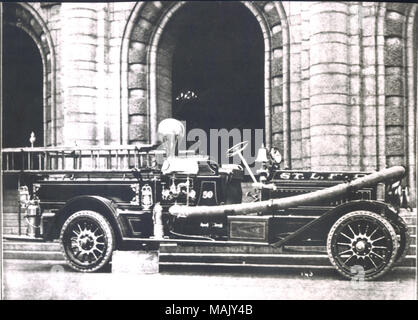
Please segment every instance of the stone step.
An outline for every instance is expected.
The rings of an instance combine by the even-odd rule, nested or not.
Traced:
[[[331,264],[327,255],[323,254],[242,254],[220,253],[195,254],[175,253],[160,253],[160,263],[199,263],[206,264],[221,263],[234,264],[257,265],[257,264],[264,265],[306,265],[306,264],[318,266],[330,266]],[[416,258],[415,256],[407,256],[399,266],[414,267]]]
[[[248,264],[235,264],[218,262],[209,264],[205,263],[179,262],[161,262],[160,260],[159,265],[160,268],[169,267],[186,267],[184,268],[193,267],[208,267],[215,268],[219,267],[238,268],[262,268],[274,270],[275,269],[286,269],[315,270],[336,270],[332,265],[326,265],[320,266],[307,264],[295,265],[289,265],[267,264],[268,265],[258,264],[254,265]],[[50,266],[51,268],[55,268],[66,264],[66,260],[44,260],[40,261],[34,260],[4,260],[4,264],[6,267],[9,263],[14,265],[18,264],[25,265],[35,264],[37,265],[41,264]],[[407,272],[414,272],[416,268],[400,266],[396,266],[393,270],[401,270]]]
[[[6,200],[14,200],[18,199],[19,195],[17,191],[18,190],[9,190],[11,189],[6,190],[4,189],[3,195],[3,199]]]
[[[15,200],[19,198],[19,194],[18,191],[13,189],[14,190],[8,189],[2,189],[4,190],[3,195],[3,199],[6,200]]]
[[[417,221],[417,212],[415,208],[413,212],[403,209],[402,208],[399,214],[404,220],[407,224],[416,225]]]
[[[16,203],[7,203],[3,202],[3,212],[6,213],[11,213],[18,212],[18,207],[20,206]]]
[[[4,200],[3,203],[3,211],[6,212],[10,212],[10,209],[14,209],[13,210],[17,209],[19,205],[17,201],[13,200],[15,201],[8,200]]]
[[[6,204],[9,205],[17,205],[19,200],[19,197],[16,195],[11,196],[9,195],[5,195],[7,196],[3,196],[3,204],[6,205]]]
[[[188,246],[168,244],[162,244],[160,250],[165,253],[193,253],[197,254],[202,253],[218,253],[222,252],[250,254],[278,254],[282,253],[282,249],[268,246],[253,246],[245,245],[223,246],[203,246],[205,245]],[[60,243],[58,239],[53,242],[41,242],[43,241],[36,242],[12,240],[7,240],[3,242],[3,250],[22,251],[60,251]],[[326,253],[326,248],[322,246],[309,246],[299,247],[293,246],[295,247],[285,247],[290,250],[311,251],[322,253]]]
[[[18,211],[14,212],[3,212],[3,218],[5,219],[9,218],[18,220],[16,219],[18,219],[18,215],[19,215]]]
[[[162,246],[160,252],[160,262],[163,264],[197,264],[214,264],[221,263],[237,265],[245,264],[252,265],[304,265],[329,266],[330,262],[326,253],[309,253],[305,252],[291,253],[271,253],[261,252],[263,253],[230,252],[230,248],[223,248],[223,253],[218,246],[218,252],[185,252],[169,250],[165,250],[166,247]],[[59,243],[32,243],[8,242],[5,247],[3,253],[5,259],[34,260],[52,260],[63,261],[64,257],[59,250]],[[399,266],[412,267],[416,266],[416,255],[408,255]]]
[[[166,245],[162,244],[160,250],[164,253],[183,253],[187,254],[214,253],[226,252],[230,253],[249,254],[277,254],[284,253],[301,252],[305,253],[309,251],[322,254],[326,254],[326,246],[286,246],[284,250],[267,246],[231,246],[227,247],[213,246],[182,246]],[[34,242],[12,241],[3,241],[3,251],[60,251],[60,244],[58,240],[51,242]],[[407,254],[410,255],[416,255],[416,244],[411,244]]]
[[[404,216],[404,220],[407,225],[411,225],[416,226],[416,221],[417,221],[416,217],[411,217],[405,218]]]
[[[16,193],[16,195],[18,191],[16,190],[18,189],[13,189],[15,188],[11,189],[10,188],[8,189],[4,188],[3,190],[3,194],[10,193]]]
[[[3,219],[3,227],[18,227],[19,225],[19,221],[16,219]],[[26,221],[27,220],[23,219],[21,221],[21,226],[24,226],[26,229]]]
[[[60,244],[57,242],[20,242],[8,241],[4,241],[3,244],[3,250],[6,251],[56,251],[56,252],[60,251]]]
[[[198,254],[176,253],[168,253],[160,252],[160,263],[163,264],[219,264],[219,263],[235,265],[298,265],[303,266],[307,265],[322,266],[330,266],[331,264],[327,255],[323,254],[259,254],[215,253]],[[4,251],[4,259],[35,260],[64,261],[62,253],[54,251],[41,251],[37,252],[31,251],[10,251]],[[407,256],[400,266],[411,267],[415,267],[415,256]]]
[[[34,260],[64,260],[63,256],[61,252],[53,251],[25,251],[17,250],[19,251],[11,250],[4,250],[3,253],[3,258],[6,259],[13,259]]]
[[[8,219],[3,219],[3,227],[16,227],[20,224],[19,223],[18,219],[14,219],[6,218]],[[20,223],[22,227],[27,225],[25,220],[23,217],[20,222]]]
[[[18,235],[19,233],[19,228],[17,227],[3,227],[3,234],[6,235]],[[24,235],[26,234],[26,225],[24,225],[22,224],[21,230],[21,234]]]
[[[3,214],[12,214],[16,215],[17,218],[18,213],[18,209],[19,211],[17,204],[16,206],[8,205],[3,205]]]

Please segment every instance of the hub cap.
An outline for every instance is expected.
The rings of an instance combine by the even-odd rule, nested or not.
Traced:
[[[76,220],[69,227],[66,236],[67,242],[66,249],[75,261],[82,265],[90,265],[99,261],[103,256],[106,250],[105,237],[104,232],[96,222],[90,219]]]

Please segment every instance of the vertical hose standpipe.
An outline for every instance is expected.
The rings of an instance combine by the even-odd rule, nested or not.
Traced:
[[[163,239],[164,235],[162,217],[163,212],[161,204],[160,203],[156,203],[153,210],[153,214],[154,232],[154,238],[157,239]]]

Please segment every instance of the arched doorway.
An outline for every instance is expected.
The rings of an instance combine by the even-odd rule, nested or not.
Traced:
[[[6,132],[23,135],[10,143],[4,138],[6,127],[2,132],[2,139],[6,146],[18,145],[29,146],[29,134],[34,131],[36,138],[35,146],[48,146],[60,144],[62,139],[57,140],[57,130],[62,132],[62,125],[57,129],[56,99],[57,92],[55,83],[56,75],[54,46],[51,35],[45,23],[37,11],[29,3],[14,3],[4,2],[3,7],[3,66],[3,124],[8,123],[9,113],[19,114],[23,112],[30,115],[30,125],[19,121],[17,129],[11,125],[12,129]],[[6,99],[12,100],[13,110],[4,103]],[[27,106],[25,99],[30,103],[31,107]],[[31,93],[35,94],[31,101]],[[16,79],[13,85],[13,75]],[[18,108],[28,108],[23,110]]]
[[[43,67],[41,55],[35,42],[26,32],[19,28],[8,25],[3,26],[3,57],[2,61],[3,79],[3,112],[2,116],[3,120],[2,141],[3,147],[13,147],[30,146],[29,139],[31,132],[34,132],[36,137],[35,146],[44,146],[43,109]]]
[[[170,31],[174,43],[172,63],[172,92],[171,100],[173,117],[186,121],[187,129],[199,128],[204,130],[209,137],[209,129],[239,129],[242,137],[242,129],[264,129],[264,42],[261,29],[256,19],[246,7],[236,2],[206,2],[197,4],[189,3],[176,12],[165,29]]]
[[[177,28],[169,29],[166,25],[174,25],[182,20],[177,18],[188,5],[196,7],[204,6],[205,2],[199,1],[159,2],[138,2],[134,7],[127,22],[122,41],[121,53],[120,130],[120,140],[122,144],[153,143],[157,141],[157,125],[161,120],[172,116],[172,61],[176,44],[179,38]],[[234,1],[232,5],[248,12],[257,22],[263,38],[263,96],[265,139],[266,147],[275,146],[282,152],[285,166],[290,167],[290,100],[289,95],[290,89],[289,56],[289,29],[285,11],[281,2],[275,1],[252,2],[248,1]],[[226,2],[211,2],[210,5],[222,6]],[[190,22],[192,18],[187,16],[183,23]],[[205,16],[207,12],[202,12],[201,17]]]
[[[209,155],[213,160],[222,163],[231,162],[225,155],[226,149],[246,139],[250,144],[244,155],[251,164],[255,157],[256,151],[264,141],[265,116],[264,99],[264,37],[259,22],[248,8],[240,2],[187,2],[172,14],[161,35],[156,54],[157,114],[158,121],[169,115],[185,122],[188,135],[183,147],[196,146],[201,154]]]

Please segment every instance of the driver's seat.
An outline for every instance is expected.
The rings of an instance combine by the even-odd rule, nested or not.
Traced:
[[[231,179],[237,179],[242,180],[244,176],[244,170],[242,166],[237,164],[222,164],[220,168],[219,169],[219,173],[222,174],[226,175]]]

